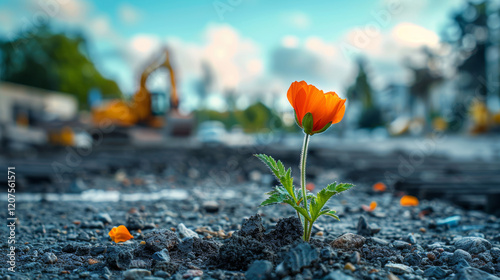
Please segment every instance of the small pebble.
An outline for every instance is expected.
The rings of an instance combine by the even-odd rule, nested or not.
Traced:
[[[352,263],[349,262],[345,264],[344,269],[349,270],[353,272],[357,269],[356,268]]]
[[[44,253],[43,259],[44,263],[49,264],[53,264],[57,262],[57,256],[55,254],[51,253],[46,253],[45,255]]]
[[[203,271],[201,270],[196,270],[190,269],[186,271],[187,272],[183,274],[183,278],[199,277],[203,276]]]
[[[140,269],[136,268],[134,269],[130,269],[123,272],[123,277],[124,279],[133,280],[137,280],[142,279],[146,277],[151,276],[151,271],[144,269]]]

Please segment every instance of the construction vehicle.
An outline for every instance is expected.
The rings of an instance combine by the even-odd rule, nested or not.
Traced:
[[[171,64],[168,50],[164,49],[159,57],[153,61],[150,65],[145,68],[140,77],[139,88],[133,96],[130,102],[123,100],[114,100],[108,101],[105,105],[92,109],[92,121],[95,126],[101,125],[103,123],[116,125],[117,129],[113,132],[114,136],[118,135],[130,137],[129,128],[136,127],[163,128],[168,135],[175,136],[190,136],[194,124],[192,116],[188,115],[183,115],[178,111],[179,103],[179,99],[175,81],[175,72]],[[149,77],[152,73],[161,68],[167,68],[170,78],[170,110],[166,111],[166,101],[165,94],[153,93],[149,91],[146,84]]]

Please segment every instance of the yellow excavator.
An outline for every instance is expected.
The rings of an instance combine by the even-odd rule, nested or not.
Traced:
[[[156,128],[165,128],[168,134],[175,136],[190,136],[194,124],[192,116],[180,114],[178,109],[179,103],[179,99],[175,81],[175,72],[170,62],[169,50],[164,49],[159,57],[152,62],[141,74],[139,88],[132,98],[130,102],[123,100],[112,100],[108,102],[103,106],[92,109],[92,121],[94,125],[110,124],[110,122],[120,128],[128,128],[136,126],[142,126]],[[171,89],[170,94],[170,110],[166,111],[166,99],[164,94],[151,93],[146,86],[148,78],[152,73],[161,68],[165,68],[169,72]]]

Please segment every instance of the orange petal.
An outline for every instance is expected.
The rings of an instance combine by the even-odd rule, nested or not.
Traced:
[[[341,121],[344,115],[345,111],[345,103],[346,99],[341,99],[337,94],[333,92],[329,92],[327,95],[329,99],[331,99],[333,104],[331,106],[331,111],[329,115],[328,116],[328,120],[333,122],[332,123],[332,124],[337,123]]]
[[[301,95],[303,91],[299,91],[296,101],[295,105],[298,110],[302,118],[304,116],[309,112],[313,113],[310,107],[312,102],[316,103],[317,101],[318,100],[314,97],[318,95],[318,89],[316,88],[312,85],[307,85],[302,88],[303,89],[305,93],[305,97],[303,100]]]
[[[124,225],[120,225],[120,226],[112,228],[110,232],[108,233],[111,238],[115,243],[124,242],[133,238],[133,237],[128,230]]]
[[[406,195],[402,197],[400,201],[400,205],[403,206],[407,207],[410,206],[417,206],[419,205],[419,201],[418,198],[415,197],[410,195]]]
[[[377,192],[385,192],[387,190],[387,186],[382,182],[378,182],[373,185],[372,189]]]
[[[299,82],[295,81],[290,86],[287,92],[287,98],[294,109],[299,124],[302,128],[302,119],[307,113],[311,113],[314,121],[312,131],[319,131],[326,125],[331,122],[333,124],[341,121],[345,112],[345,103],[346,99],[342,99],[334,92],[329,92],[325,93],[321,90],[317,89],[314,85],[307,84],[304,80]]]
[[[299,123],[300,126],[302,126],[302,120],[306,112],[304,112],[304,104],[306,100],[307,96],[306,89],[304,88],[300,88],[297,93],[295,98],[293,107],[294,107]]]
[[[374,201],[373,200],[370,204],[370,206],[364,205],[362,205],[362,209],[367,212],[371,212],[375,210],[377,207],[377,203]]]
[[[342,120],[345,113],[346,108],[345,105],[345,99],[342,101],[341,102],[340,108],[336,113],[334,117],[333,116],[332,124],[335,124],[341,121]]]
[[[313,191],[315,188],[315,184],[313,183],[307,183],[306,185],[306,189],[310,191]]]
[[[302,87],[307,86],[307,83],[304,81],[299,81],[301,82],[294,81],[290,86],[287,93],[287,97],[293,108],[294,106],[297,93]]]
[[[325,102],[323,106],[322,115],[322,119],[318,122],[317,126],[319,130],[325,125],[330,122],[332,122],[332,124],[337,123],[341,120],[344,114],[345,110],[345,99],[341,99],[336,93],[332,92],[327,92],[329,93],[324,94]]]

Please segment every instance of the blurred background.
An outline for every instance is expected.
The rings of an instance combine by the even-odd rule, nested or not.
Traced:
[[[304,6],[298,2],[269,4],[258,1],[200,1],[145,5],[138,2],[100,3],[96,1],[69,0],[5,2],[1,4],[0,53],[3,139],[16,138],[14,126],[35,127],[70,121],[90,125],[108,117],[123,126],[146,125],[161,127],[169,125],[153,118],[177,109],[180,115],[194,117],[194,125],[213,120],[200,128],[218,133],[236,131],[251,133],[286,131],[296,131],[292,110],[286,99],[286,90],[292,81],[305,80],[327,91],[335,91],[348,100],[347,116],[341,127],[346,136],[357,135],[387,137],[403,135],[424,135],[434,129],[459,134],[493,133],[500,123],[500,56],[500,8],[497,1],[448,1],[444,2],[396,0],[364,1],[349,4],[327,3]],[[133,97],[141,89],[149,92],[149,96]],[[165,49],[169,54],[169,61],[165,64]]]
[[[286,98],[286,92],[291,82],[304,80],[326,91],[334,91],[348,100],[344,120],[325,133],[314,137],[313,146],[372,152],[391,150],[415,151],[418,142],[433,139],[432,150],[424,150],[425,156],[446,154],[450,159],[486,160],[482,170],[472,172],[466,184],[487,182],[495,194],[500,180],[492,175],[499,166],[500,98],[500,1],[463,0],[431,1],[392,0],[336,2],[262,1],[258,0],[168,1],[151,4],[138,1],[29,0],[0,2],[0,145],[6,165],[14,159],[21,165],[34,164],[34,159],[50,158],[25,172],[36,174],[24,185],[39,184],[46,174],[61,173],[51,156],[60,152],[62,157],[75,153],[84,158],[97,151],[134,151],[138,148],[183,150],[209,146],[224,147],[247,147],[276,146],[298,150],[303,135],[295,124],[293,111]],[[64,164],[71,174],[85,167],[85,159],[75,167]],[[427,168],[427,172],[440,170],[446,174],[445,165],[439,163]],[[376,157],[373,162],[364,160],[359,168],[373,167],[380,158]],[[467,165],[457,162],[456,168],[470,171],[477,163]],[[383,168],[397,168],[401,161],[395,158]],[[437,180],[416,172],[418,180]],[[485,174],[484,166],[489,166],[492,173]],[[340,160],[334,156],[325,161]]]

